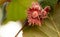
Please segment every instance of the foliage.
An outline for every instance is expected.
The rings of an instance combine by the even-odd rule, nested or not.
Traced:
[[[46,19],[44,21],[42,25],[43,26],[26,26],[23,30],[23,37],[60,37],[60,4],[57,4],[57,1],[59,0],[38,0],[38,1],[42,6],[43,8],[48,5],[51,6],[51,12],[49,12],[49,17]],[[33,1],[37,1],[35,0],[13,0],[7,7],[7,19],[3,22],[5,23],[12,20],[13,21],[18,21],[16,20],[24,21],[25,20],[27,15],[26,16],[26,11],[29,6],[30,6]],[[50,14],[54,13],[53,14],[53,15]],[[52,10],[53,10],[53,11],[52,12]]]

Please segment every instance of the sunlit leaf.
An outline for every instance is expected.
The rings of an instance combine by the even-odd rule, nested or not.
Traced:
[[[26,19],[27,15],[26,17],[26,11],[28,10],[26,10],[30,5],[32,1],[33,3],[33,0],[12,0],[12,2],[10,2],[10,3],[7,7],[7,19],[3,22],[5,23],[9,21],[19,21],[17,20],[24,21],[22,20]]]

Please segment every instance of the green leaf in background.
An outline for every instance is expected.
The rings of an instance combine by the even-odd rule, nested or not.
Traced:
[[[39,4],[40,2],[43,8],[47,5],[49,5],[53,7],[53,9],[56,4],[58,0],[38,0]]]
[[[59,36],[60,34],[60,4],[57,4],[55,7],[55,11],[54,9],[55,14],[53,16],[56,26],[56,27],[59,32]]]
[[[44,8],[47,4],[48,5],[52,6],[53,9],[54,7],[54,11],[51,12],[55,14],[53,15],[49,15],[49,18],[44,20],[44,21],[41,27],[37,26],[30,26],[28,27],[26,26],[23,31],[23,37],[60,37],[60,3],[58,6],[57,1],[59,0],[43,0],[50,3],[41,3]]]
[[[7,7],[7,19],[3,22],[5,23],[9,21],[19,21],[17,20],[24,21],[22,20],[26,19],[26,12],[27,10],[26,9],[30,6],[31,2],[35,1],[33,0],[12,0],[12,1]]]

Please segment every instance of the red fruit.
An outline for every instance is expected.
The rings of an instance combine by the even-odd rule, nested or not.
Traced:
[[[38,3],[33,2],[31,8],[30,7],[27,13],[28,15],[28,19],[29,25],[31,24],[35,25],[34,24],[38,25],[36,24],[42,24],[40,22],[40,18],[37,17],[39,17],[39,13],[40,13],[42,8],[40,7]]]
[[[43,9],[47,12],[49,12],[51,10],[50,7],[51,6],[47,6]]]
[[[42,8],[41,15],[42,20],[43,19],[48,18],[46,17],[48,13],[43,9]]]
[[[29,25],[37,25],[41,26],[42,20],[43,19],[47,18],[48,13],[50,10],[50,6],[46,6],[44,9],[40,6],[42,5],[40,5],[36,2],[33,2],[31,7],[28,9],[27,14],[28,16],[27,17]]]

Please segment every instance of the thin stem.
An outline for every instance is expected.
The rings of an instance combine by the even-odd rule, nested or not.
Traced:
[[[16,37],[19,35],[19,34],[25,27],[26,26],[28,25],[28,20],[26,19],[24,23],[24,25],[18,32],[15,36]]]
[[[22,31],[25,26],[25,24],[18,32],[15,36],[16,37],[18,36],[21,31]]]

